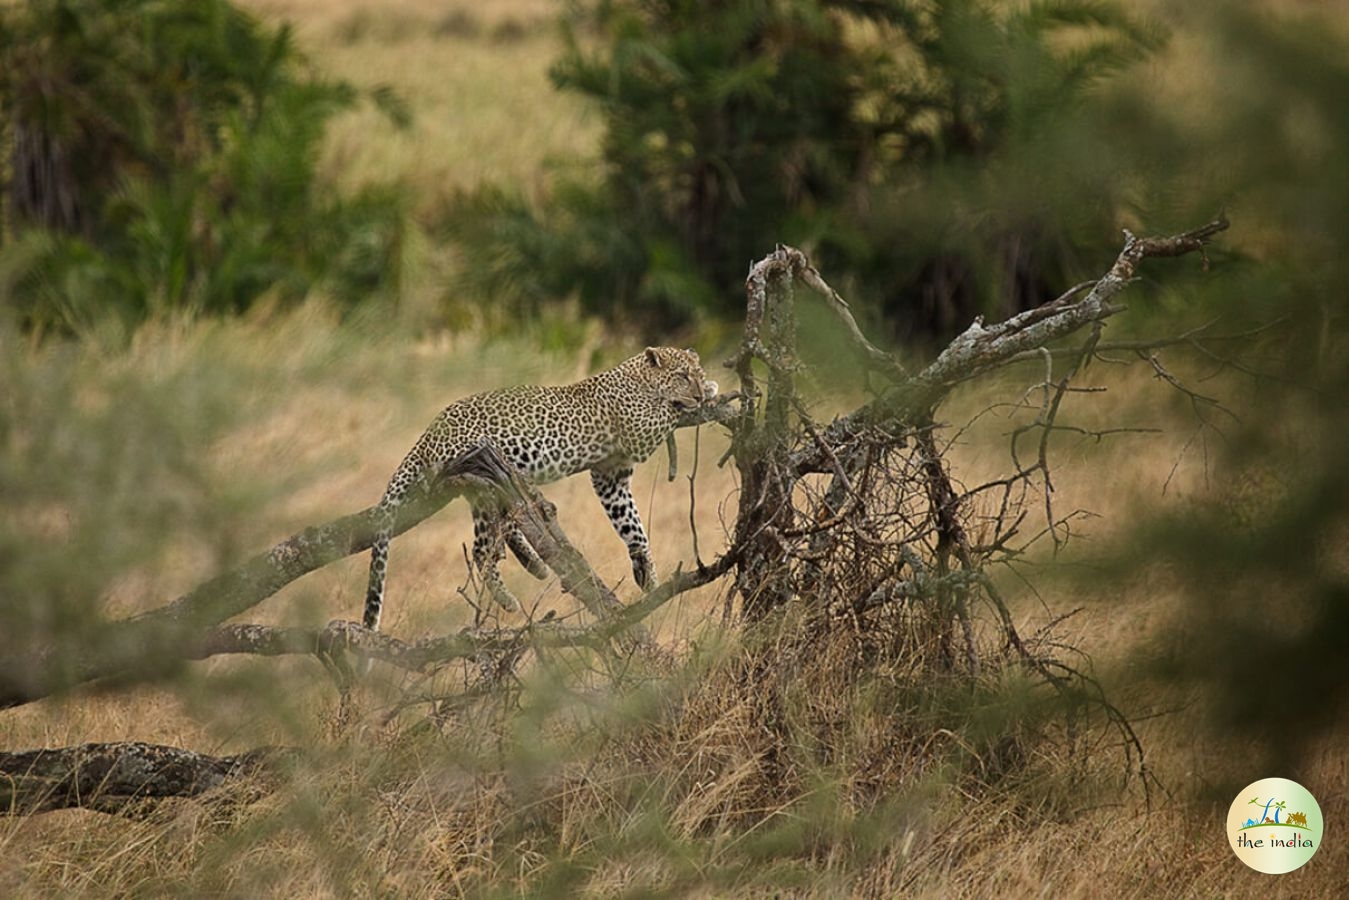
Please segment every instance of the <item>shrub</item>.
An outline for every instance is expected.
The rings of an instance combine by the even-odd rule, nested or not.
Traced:
[[[849,294],[912,308],[944,278],[970,285],[961,297],[938,296],[938,303],[976,305],[1000,294],[1008,277],[1020,300],[1040,300],[1044,283],[1060,284],[1070,249],[1038,199],[1021,196],[982,177],[1077,103],[1094,80],[1139,56],[1154,40],[1146,31],[1109,3],[1065,2],[1018,5],[962,0],[927,6],[898,2],[736,0],[718,3],[608,1],[575,4],[565,19],[565,51],[552,71],[558,88],[592,99],[606,122],[601,164],[593,178],[563,178],[538,206],[497,187],[467,197],[450,216],[449,233],[468,247],[473,286],[490,293],[519,289],[528,304],[575,291],[588,308],[628,320],[635,312],[664,325],[737,309],[745,267],[779,240],[806,247],[832,271],[847,271],[864,282]],[[943,202],[907,206],[917,188],[937,182]],[[927,239],[896,242],[907,231],[921,231]]]
[[[350,85],[322,80],[308,71],[286,27],[271,29],[224,0],[185,4],[149,0],[38,0],[0,12],[0,111],[9,159],[1,194],[7,221],[5,299],[29,328],[83,331],[113,319],[127,325],[164,311],[223,313],[244,310],[265,295],[291,301],[318,285],[347,301],[395,281],[403,223],[400,197],[386,187],[348,198],[336,196],[316,178],[317,155],[328,118],[359,99]],[[381,91],[375,99],[399,115],[396,99]]]

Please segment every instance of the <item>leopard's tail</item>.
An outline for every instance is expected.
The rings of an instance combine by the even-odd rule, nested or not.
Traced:
[[[378,630],[381,616],[393,517],[391,508],[382,518],[371,551],[371,559],[368,584],[364,609],[363,624],[367,629]]]
[[[363,620],[364,627],[378,631],[382,610],[389,554],[389,548],[397,512],[408,493],[409,487],[416,482],[420,475],[420,468],[411,453],[403,462],[392,478],[377,508],[377,529],[371,550],[371,560]]]

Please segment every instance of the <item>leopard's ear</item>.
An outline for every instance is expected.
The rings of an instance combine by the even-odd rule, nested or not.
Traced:
[[[646,362],[653,367],[661,367],[662,361],[657,349],[653,347],[648,347],[645,351]]]

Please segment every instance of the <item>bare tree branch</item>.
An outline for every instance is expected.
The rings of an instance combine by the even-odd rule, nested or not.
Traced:
[[[162,798],[194,797],[258,775],[291,757],[294,751],[269,746],[234,755],[218,757],[169,746],[135,742],[118,742],[0,753],[0,812],[11,815],[80,808],[108,813],[140,815]],[[724,555],[711,565],[691,572],[678,572],[638,600],[601,622],[585,627],[547,621],[513,629],[467,631],[408,643],[353,622],[337,620],[320,629],[238,624],[214,628],[182,653],[186,658],[200,659],[219,654],[245,653],[271,656],[293,654],[331,655],[340,650],[414,671],[455,659],[475,657],[484,652],[512,652],[528,647],[606,646],[614,637],[626,633],[674,597],[722,577],[736,561],[735,555]]]
[[[895,357],[874,346],[866,339],[853,316],[849,305],[823,278],[801,253],[791,248],[783,248],[797,255],[791,262],[797,277],[823,297],[834,312],[843,322],[852,342],[861,352],[869,365],[888,374],[894,378],[907,378],[907,372]]]
[[[1109,302],[1129,284],[1142,260],[1151,257],[1172,257],[1203,250],[1213,236],[1229,228],[1227,217],[1221,217],[1193,231],[1168,237],[1139,238],[1125,231],[1125,245],[1111,268],[1080,301],[1072,300],[1085,286],[1077,286],[1055,300],[988,327],[977,319],[919,374],[898,384],[884,395],[830,424],[824,436],[831,445],[838,445],[866,427],[884,423],[903,424],[930,419],[930,413],[956,385],[1031,354],[1089,324],[1101,322],[1123,310]],[[798,471],[826,471],[827,459],[814,448],[792,456]]]
[[[583,626],[548,620],[513,628],[467,628],[455,634],[405,641],[384,632],[373,631],[354,621],[334,620],[321,629],[253,624],[228,624],[209,630],[200,639],[182,651],[183,658],[198,660],[217,655],[246,654],[269,656],[312,654],[323,658],[340,651],[364,658],[378,660],[411,672],[458,659],[474,658],[484,653],[501,653],[524,647],[605,647],[610,640],[639,628],[641,622],[676,596],[719,579],[736,561],[738,556],[727,553],[708,566],[689,572],[678,572],[630,605],[620,607],[601,621]]]

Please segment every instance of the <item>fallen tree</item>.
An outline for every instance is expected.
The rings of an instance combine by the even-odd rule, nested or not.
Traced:
[[[11,815],[77,808],[120,814],[152,806],[154,801],[167,798],[200,796],[223,786],[229,781],[252,777],[290,754],[280,748],[261,748],[230,756],[212,756],[174,747],[138,742],[89,743],[71,747],[0,753],[0,807]]]
[[[326,662],[365,657],[418,673],[457,659],[518,659],[538,648],[588,646],[607,652],[637,653],[646,643],[641,621],[678,595],[729,576],[749,628],[802,602],[807,604],[803,642],[841,620],[860,632],[884,634],[890,652],[920,652],[945,670],[978,675],[988,655],[974,631],[972,607],[980,602],[992,609],[1000,641],[1016,665],[1027,667],[1063,693],[1086,696],[1120,730],[1134,770],[1142,772],[1142,749],[1125,719],[1081,672],[1023,642],[986,567],[1010,551],[1038,496],[1045,524],[1031,539],[1066,540],[1069,519],[1054,511],[1047,449],[1061,403],[1079,369],[1100,353],[1124,350],[1145,358],[1164,373],[1151,351],[1200,335],[1112,343],[1102,339],[1104,323],[1125,309],[1114,302],[1146,259],[1198,253],[1229,224],[1223,217],[1191,232],[1160,238],[1127,237],[1118,258],[1101,279],[1073,287],[1055,300],[991,326],[976,320],[924,369],[911,375],[897,359],[867,341],[845,302],[797,250],[782,246],[752,267],[747,282],[747,315],[741,347],[731,362],[740,386],[687,418],[682,427],[716,421],[732,429],[731,457],[741,475],[738,509],[730,544],[716,560],[679,571],[628,606],[621,604],[558,526],[554,509],[487,444],[464,454],[399,515],[394,534],[402,533],[458,497],[487,490],[500,496],[526,538],[593,620],[582,625],[546,620],[513,627],[472,629],[410,642],[342,620],[317,629],[226,623],[309,572],[369,547],[375,532],[374,508],[305,530],[161,608],[107,625],[94,644],[41,648],[0,665],[0,708],[17,706],[87,682],[159,679],[191,660],[222,654],[311,654]],[[13,812],[75,805],[114,812],[122,799],[193,794],[252,769],[253,754],[218,759],[144,745],[119,745],[122,749],[69,748],[4,755]],[[962,492],[948,473],[933,413],[959,384],[1027,359],[1043,361],[1045,369],[1037,420],[1014,433],[1010,448],[1014,471],[1005,478]],[[819,294],[842,323],[867,370],[881,382],[870,401],[824,425],[814,421],[798,391],[794,291],[799,283]],[[970,498],[986,493],[996,500],[977,542],[967,528]],[[1023,461],[1020,441],[1035,432],[1033,460]],[[117,790],[90,788],[93,772]],[[1074,347],[1057,343],[1081,334]]]

